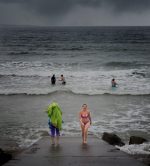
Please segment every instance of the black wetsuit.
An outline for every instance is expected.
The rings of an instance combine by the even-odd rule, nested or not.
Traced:
[[[54,84],[56,83],[56,79],[55,76],[52,76],[51,79],[51,84],[55,85]]]

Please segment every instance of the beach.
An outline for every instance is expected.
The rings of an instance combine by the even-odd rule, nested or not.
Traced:
[[[150,155],[150,98],[150,58],[149,54],[150,50],[150,27],[55,27],[17,26],[0,26],[0,112],[1,116],[0,127],[0,149],[18,151],[28,148],[44,136],[49,136],[48,119],[45,110],[50,103],[54,101],[58,102],[63,112],[63,128],[60,136],[81,137],[80,125],[79,124],[78,114],[83,103],[87,104],[92,116],[92,124],[89,129],[89,133],[101,139],[103,132],[116,133],[123,141],[125,144],[120,150],[133,155]],[[140,145],[129,145],[129,140],[130,136],[141,136],[149,141]],[[111,88],[111,81],[114,77],[118,84],[117,88]],[[56,85],[51,85],[50,79],[54,73],[56,77]],[[62,85],[59,80],[62,73],[65,77],[66,85]]]
[[[20,155],[16,156],[14,160],[12,160],[7,164],[4,165],[7,166],[16,166],[35,165],[40,166],[44,164],[46,166],[51,165],[56,166],[54,165],[61,166],[69,166],[80,165],[91,166],[89,165],[96,166],[100,165],[103,166],[116,166],[121,165],[125,166],[127,165],[131,166],[133,165],[140,166],[144,166],[144,164],[143,163],[136,160],[132,157],[120,151],[116,148],[93,136],[89,136],[89,140],[88,144],[82,144],[80,141],[80,137],[63,137],[62,136],[61,141],[59,146],[49,146],[49,137],[44,137],[32,146],[24,151]],[[70,147],[72,148],[68,148],[68,145]]]
[[[57,101],[62,109],[63,113],[63,129],[60,135],[69,136],[81,136],[80,127],[79,125],[78,114],[80,110],[83,103],[86,103],[88,106],[92,116],[92,125],[89,130],[89,134],[90,133],[97,136],[101,139],[103,132],[111,132],[115,133],[121,137],[124,142],[128,145],[129,137],[133,135],[141,136],[149,140],[150,138],[149,120],[150,114],[148,113],[150,96],[132,96],[128,95],[124,96],[112,95],[96,95],[92,96],[88,95],[77,95],[72,93],[66,92],[57,92],[50,95],[10,95],[0,96],[1,114],[1,133],[0,146],[3,148],[25,148],[31,145],[42,137],[42,135],[49,131],[48,126],[48,118],[45,110],[49,104],[53,101]],[[130,153],[149,153],[149,142],[143,146],[139,146],[134,152],[134,147],[127,146],[123,147]]]

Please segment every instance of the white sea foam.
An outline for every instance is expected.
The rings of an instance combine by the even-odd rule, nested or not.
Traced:
[[[67,83],[64,87],[60,86],[60,82],[58,80],[57,82],[56,86],[51,86],[50,83],[50,75],[49,70],[45,69],[42,71],[38,72],[31,68],[32,69],[27,69],[30,71],[24,70],[26,71],[16,71],[20,73],[11,72],[7,73],[2,71],[0,74],[6,77],[3,77],[5,83],[4,85],[2,81],[1,84],[0,94],[13,94],[17,93],[17,94],[21,93],[30,94],[47,94],[52,93],[56,91],[63,90],[70,91],[77,94],[86,94],[90,95],[101,94],[115,94],[122,95],[126,94],[137,95],[141,95],[150,94],[150,89],[149,82],[148,78],[141,78],[141,79],[135,76],[132,76],[134,69],[122,70],[116,70],[112,71],[100,70],[92,71],[88,70],[76,71],[67,71],[67,69],[65,69],[65,75]],[[114,76],[119,84],[118,88],[111,88],[111,80]],[[56,75],[58,79],[60,74],[63,72],[59,71],[53,71]]]
[[[130,145],[126,145],[121,147],[117,146],[116,147],[120,149],[122,151],[126,152],[126,153],[134,155],[135,154],[150,154],[150,143],[142,143],[144,144],[136,145],[137,144]]]

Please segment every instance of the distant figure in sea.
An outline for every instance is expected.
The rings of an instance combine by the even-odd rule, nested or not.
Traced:
[[[53,76],[51,78],[51,84],[54,85],[55,85],[56,81],[55,74],[53,74]]]
[[[112,87],[116,87],[118,84],[116,82],[114,78],[113,78],[111,82]]]
[[[82,132],[82,140],[85,145],[87,142],[87,137],[88,129],[92,123],[91,119],[91,115],[90,112],[87,107],[87,104],[83,104],[80,112],[79,113],[79,119]]]
[[[60,106],[59,107],[58,103],[54,102],[52,102],[48,107],[46,110],[47,113],[49,118],[48,124],[50,129],[50,133],[51,137],[52,145],[59,145],[60,130],[62,129],[62,112]]]
[[[65,77],[62,75],[64,74],[62,74],[59,80],[60,81],[61,81],[64,86],[66,84]]]

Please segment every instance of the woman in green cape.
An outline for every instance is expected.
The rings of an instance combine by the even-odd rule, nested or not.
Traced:
[[[51,103],[48,107],[46,111],[48,115],[49,119],[49,126],[51,134],[52,144],[52,145],[56,145],[54,144],[58,145],[59,143],[60,130],[62,129],[62,112],[60,106],[59,107],[58,103],[54,102],[52,103]]]

